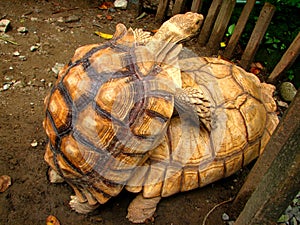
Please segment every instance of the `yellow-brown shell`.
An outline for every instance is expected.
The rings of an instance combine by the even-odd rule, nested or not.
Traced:
[[[146,152],[158,145],[173,113],[174,98],[165,82],[159,82],[158,79],[167,79],[166,72],[154,63],[152,59],[146,62],[138,57],[147,57],[147,48],[135,46],[133,31],[120,25],[113,40],[105,43],[85,46],[78,49],[68,65],[63,68],[51,92],[45,99],[45,107],[46,117],[43,124],[49,140],[46,150],[45,157],[46,162],[72,186],[81,203],[87,201],[92,205],[98,203],[105,203],[110,197],[118,194],[131,176],[134,168],[138,165],[142,165],[148,156]]]
[[[176,193],[189,190],[206,185],[220,179],[231,175],[257,157],[262,153],[270,137],[278,123],[276,112],[276,105],[272,97],[274,86],[260,82],[256,76],[247,72],[241,68],[223,60],[214,58],[199,58],[180,60],[180,67],[182,71],[182,78],[183,88],[194,88],[204,93],[211,105],[211,116],[212,130],[208,131],[204,126],[197,127],[185,121],[178,115],[172,118],[170,125],[162,143],[152,151],[150,157],[142,167],[138,168],[136,174],[128,183],[126,188],[134,193],[142,191],[144,198],[150,198],[158,196],[166,197]]]

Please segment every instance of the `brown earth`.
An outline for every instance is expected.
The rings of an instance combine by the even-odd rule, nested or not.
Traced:
[[[99,1],[75,1],[57,0],[33,1],[1,0],[0,5],[0,18],[4,18],[11,20],[11,29],[6,32],[10,41],[15,41],[18,45],[0,40],[0,87],[9,87],[9,89],[0,91],[0,175],[9,175],[12,179],[12,185],[4,193],[0,193],[0,225],[17,225],[24,224],[31,225],[44,224],[48,215],[54,215],[60,220],[61,225],[114,224],[131,224],[126,220],[127,206],[135,195],[124,191],[117,197],[113,199],[90,215],[80,215],[71,210],[68,204],[70,195],[74,193],[67,184],[50,184],[46,175],[48,167],[43,158],[46,140],[46,136],[42,128],[43,112],[43,100],[51,85],[56,80],[55,75],[50,69],[57,63],[67,63],[77,47],[92,43],[105,41],[93,33],[97,30],[107,33],[113,33],[118,22],[122,22],[127,26],[143,28],[150,31],[159,27],[154,21],[154,15],[149,15],[140,20],[135,20],[136,14],[135,5],[129,5],[128,9],[111,12],[98,9]],[[248,170],[244,169],[236,175],[200,189],[186,193],[179,194],[162,200],[158,207],[153,224],[160,225],[165,224],[173,225],[191,224],[201,224],[206,214],[216,205],[236,195],[243,182]],[[230,203],[217,207],[208,218],[207,224],[213,225],[226,224],[222,219],[222,214],[227,212],[232,220],[238,215],[239,209],[234,209]],[[68,23],[60,22],[61,17],[66,18],[72,15],[78,16],[80,21]],[[23,26],[29,29],[27,34],[20,34],[16,29]],[[31,46],[41,44],[36,51],[30,51]],[[19,52],[25,59],[12,55],[15,51]],[[195,42],[191,41],[189,45],[192,49]],[[106,15],[112,16],[112,20],[107,20]],[[31,146],[36,140],[37,146]]]

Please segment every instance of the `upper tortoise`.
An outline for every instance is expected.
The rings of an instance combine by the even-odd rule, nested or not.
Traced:
[[[131,192],[140,193],[130,205],[128,211],[129,220],[136,223],[143,222],[152,216],[160,199],[181,191],[186,191],[203,186],[216,180],[230,175],[255,158],[261,153],[278,122],[275,112],[276,106],[272,98],[273,86],[261,83],[256,77],[240,68],[222,60],[210,58],[190,58],[178,61],[178,55],[181,50],[181,45],[175,44],[194,35],[200,27],[203,17],[194,13],[187,13],[183,15],[176,15],[162,25],[158,32],[152,37],[140,30],[127,29],[121,24],[117,25],[113,40],[103,44],[88,45],[77,49],[69,64],[60,72],[57,82],[45,101],[46,117],[43,124],[49,140],[46,150],[45,159],[51,167],[53,176],[58,174],[73,187],[76,196],[72,196],[70,206],[78,212],[86,213],[103,204],[111,197],[117,195],[124,187]],[[57,177],[51,176],[52,182]]]
[[[173,113],[176,90],[182,87],[177,57],[182,48],[177,43],[196,34],[203,20],[203,16],[195,13],[188,13],[176,16],[167,21],[151,39],[147,41],[147,34],[138,30],[127,29],[124,25],[118,23],[113,39],[103,44],[88,45],[77,49],[69,64],[62,69],[54,86],[45,100],[45,112],[46,116],[43,123],[49,141],[46,148],[45,159],[52,169],[73,187],[76,195],[70,202],[72,208],[79,212],[85,213],[94,208],[99,203],[103,204],[113,196],[117,196],[134,173],[137,167],[145,162],[149,156],[150,150],[154,149],[160,143],[167,128]]]

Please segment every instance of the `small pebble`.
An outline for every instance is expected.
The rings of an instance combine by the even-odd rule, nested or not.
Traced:
[[[27,60],[26,56],[22,55],[20,55],[19,58],[20,60],[25,61]]]
[[[58,19],[57,17],[57,22],[64,23],[62,22],[66,22],[65,21],[63,17],[59,17]]]
[[[30,21],[38,21],[38,18],[34,17],[29,18],[32,20]]]
[[[20,33],[27,33],[28,31],[29,30],[25,27],[20,27],[16,30]]]
[[[20,56],[20,52],[16,51],[14,53],[13,51],[13,56]]]
[[[21,81],[16,81],[13,85],[13,87],[20,88],[26,87],[25,86],[25,84]]]
[[[4,83],[2,90],[4,91],[8,90],[11,86],[11,84],[10,83],[6,83],[5,85]]]
[[[281,101],[278,100],[277,103],[277,105],[281,107],[288,108],[288,103]]]
[[[289,102],[292,101],[297,92],[297,91],[294,85],[290,82],[283,82],[280,87],[280,93],[282,97],[284,100]]]
[[[115,0],[114,5],[116,8],[125,9],[127,8],[127,4],[128,4],[127,0]]]
[[[5,33],[7,31],[10,24],[10,20],[6,19],[2,19],[1,21],[0,19],[0,32],[4,32]]]
[[[108,11],[112,13],[116,12],[117,11],[113,8],[109,8]]]
[[[224,221],[228,221],[230,219],[228,214],[224,213],[222,215],[222,220]]]
[[[72,15],[70,16],[65,19],[65,23],[78,22],[81,18],[75,15]]]
[[[32,52],[36,51],[39,47],[38,45],[34,45],[30,47],[30,51]]]
[[[31,143],[32,148],[33,147],[37,147],[38,146],[38,142],[35,140],[34,139]]]

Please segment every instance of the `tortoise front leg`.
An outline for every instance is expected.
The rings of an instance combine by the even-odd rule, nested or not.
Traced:
[[[128,208],[128,212],[127,217],[131,222],[136,223],[142,223],[149,219],[151,220],[156,210],[157,205],[159,202],[161,198],[161,197],[148,198],[144,198],[142,194],[139,194],[130,204]]]

